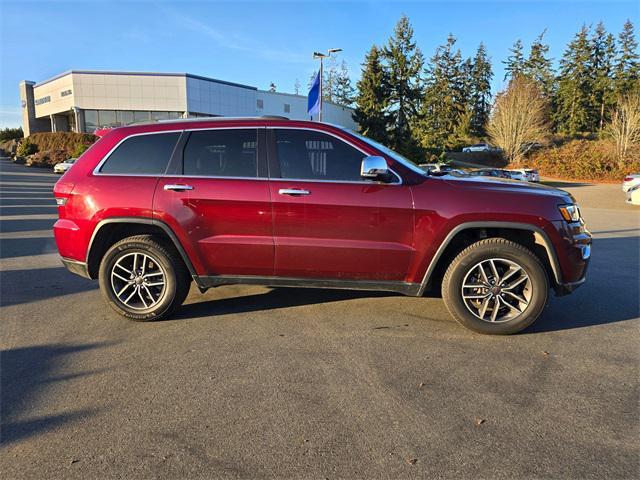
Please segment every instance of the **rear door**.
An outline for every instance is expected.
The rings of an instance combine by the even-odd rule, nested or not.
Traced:
[[[274,251],[269,185],[264,147],[264,128],[244,127],[194,130],[185,133],[180,145],[174,174],[162,177],[157,187],[154,202],[155,217],[171,226],[194,263],[199,275],[250,275],[269,276],[273,274]]]
[[[282,277],[355,280],[404,281],[413,253],[413,209],[410,187],[404,186],[398,177],[395,183],[384,183],[363,180],[360,176],[361,161],[367,153],[332,134],[308,129],[278,128],[267,130],[270,141],[271,195],[274,215],[275,275]]]

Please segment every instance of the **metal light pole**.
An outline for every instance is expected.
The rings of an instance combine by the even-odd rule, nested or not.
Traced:
[[[323,59],[331,56],[332,53],[336,53],[342,51],[341,47],[327,50],[327,54],[319,52],[313,52],[313,59],[320,59],[319,82],[320,80],[320,97],[319,116],[318,120],[322,122],[323,104]]]

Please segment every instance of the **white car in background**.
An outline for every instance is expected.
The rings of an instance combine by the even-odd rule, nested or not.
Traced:
[[[75,162],[77,158],[71,158],[63,162],[61,162],[55,165],[53,169],[54,173],[62,174],[66,172]]]
[[[462,148],[462,152],[466,153],[473,152],[486,152],[495,151],[495,149],[488,144],[486,143],[478,143],[480,144],[476,144]]]
[[[640,173],[636,173],[638,174],[632,174],[628,175],[623,179],[622,190],[623,192],[627,192],[633,187],[640,184]]]
[[[521,170],[504,170],[510,177],[511,179],[515,180],[524,181],[528,181],[527,175]]]
[[[640,205],[640,183],[636,183],[636,184],[626,191],[626,202],[633,205]]]
[[[537,169],[532,169],[524,168],[522,169],[510,170],[510,172],[516,172],[521,175],[523,180],[531,182],[539,182],[540,180],[539,173]]]

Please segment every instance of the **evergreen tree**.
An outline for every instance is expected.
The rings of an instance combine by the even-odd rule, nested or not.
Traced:
[[[491,63],[486,51],[485,45],[481,42],[478,48],[472,64],[471,77],[471,107],[472,111],[471,120],[471,133],[476,136],[480,137],[485,135],[485,127],[488,121],[491,108],[491,82],[493,75]]]
[[[269,91],[272,92],[276,92],[276,86],[274,82],[271,82],[269,87]]]
[[[450,34],[446,44],[439,46],[427,65],[425,94],[422,103],[418,131],[421,144],[425,148],[439,150],[453,146],[457,141],[461,117],[467,111],[467,100],[464,96],[467,85],[463,78],[464,66],[461,61],[460,50],[454,51],[456,39]]]
[[[339,105],[350,107],[353,105],[355,92],[351,82],[345,60],[342,61],[340,69],[337,73],[334,88],[334,94],[335,102]]]
[[[560,62],[560,73],[558,79],[558,88],[555,100],[556,111],[554,120],[560,131],[573,135],[584,132],[589,131],[589,117],[591,101],[591,95],[593,84],[590,74],[591,45],[589,41],[589,28],[584,25],[567,47]]]
[[[607,33],[603,23],[601,21],[595,28],[591,41],[590,75],[592,82],[590,122],[590,131],[601,130],[615,104],[615,96],[613,74],[616,51],[615,40],[611,33]]]
[[[519,38],[510,50],[511,54],[507,59],[508,60],[502,62],[505,66],[505,73],[504,80],[512,79],[519,75],[523,72],[525,62],[523,52],[523,46],[522,42]]]
[[[552,60],[548,58],[549,46],[542,41],[546,31],[545,29],[534,41],[531,46],[529,56],[524,62],[522,69],[522,74],[535,82],[543,95],[548,99],[552,98],[554,90],[554,82],[555,80],[552,65]]]
[[[420,76],[424,61],[421,51],[416,45],[413,39],[413,30],[407,17],[403,15],[394,28],[394,34],[389,40],[383,51],[387,69],[387,84],[389,99],[388,115],[389,123],[389,146],[401,153],[410,156],[417,154],[419,150],[417,142],[413,136],[412,127],[412,121],[418,110],[422,92]]]
[[[381,60],[381,51],[374,44],[368,53],[362,66],[362,75],[357,84],[357,95],[355,99],[355,110],[353,114],[353,120],[359,124],[361,134],[384,144],[388,143],[386,110],[388,103],[388,79]]]
[[[635,38],[634,31],[634,27],[631,21],[627,20],[624,25],[623,30],[619,35],[619,54],[615,68],[615,88],[616,92],[619,97],[634,91],[640,91],[640,65],[638,53],[637,54],[638,43]]]

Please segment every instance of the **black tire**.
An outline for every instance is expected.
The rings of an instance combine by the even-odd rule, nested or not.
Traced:
[[[150,235],[139,235],[123,239],[114,244],[105,254],[101,261],[99,272],[99,280],[102,296],[111,307],[121,315],[135,321],[152,321],[167,317],[177,310],[184,301],[189,291],[191,278],[187,269],[179,255],[172,246]],[[164,274],[160,277],[164,284],[157,296],[157,300],[141,291],[139,298],[141,302],[145,302],[144,297],[151,305],[146,309],[146,302],[141,308],[134,308],[125,304],[116,294],[112,277],[117,262],[136,253],[145,255],[154,261],[149,263]],[[135,284],[131,284],[127,294],[137,288]],[[118,282],[122,282],[118,287],[126,284],[118,277]],[[127,277],[126,273],[115,270]]]
[[[448,310],[455,319],[464,326],[478,333],[500,335],[513,334],[521,331],[530,325],[539,317],[546,305],[549,291],[549,282],[546,270],[538,257],[524,246],[503,238],[489,238],[477,242],[466,248],[457,255],[448,268],[444,276],[442,286],[442,295]],[[519,313],[506,305],[502,298],[506,298],[513,302],[512,298],[496,289],[496,297],[503,293],[499,302],[498,312],[504,312],[504,321],[491,322],[489,316],[484,320],[472,313],[473,306],[466,306],[474,300],[465,302],[462,294],[463,282],[467,276],[476,272],[477,265],[490,259],[503,259],[522,268],[529,279],[526,283],[526,292],[529,297],[528,305]],[[471,295],[475,292],[484,295],[486,290],[471,290]],[[484,317],[485,313],[478,308],[478,314]],[[476,301],[481,305],[483,300]]]

